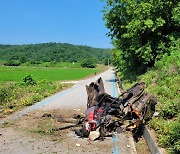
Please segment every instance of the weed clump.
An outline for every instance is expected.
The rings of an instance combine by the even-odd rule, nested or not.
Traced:
[[[33,79],[31,75],[27,75],[23,78],[23,82],[28,86],[29,85],[36,85],[36,81]]]
[[[57,82],[48,81],[44,80],[40,81],[36,81],[31,77],[33,76],[28,75],[23,78],[23,82],[12,82],[1,84],[0,89],[0,117],[4,117],[4,116],[12,113],[17,110],[24,108],[22,107],[30,106],[37,102],[41,101],[42,99],[55,93],[59,91],[68,86],[69,85],[62,85],[61,83]]]

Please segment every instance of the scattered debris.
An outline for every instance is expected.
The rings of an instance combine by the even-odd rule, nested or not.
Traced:
[[[99,137],[100,137],[100,135],[99,128],[98,128],[94,131],[90,131],[89,136],[90,141],[93,141]]]
[[[51,114],[47,113],[45,113],[41,116],[44,117],[52,117]]]
[[[80,147],[81,145],[77,143],[76,142],[76,147]]]
[[[130,148],[130,145],[127,145],[127,148]]]
[[[6,109],[2,111],[4,112],[3,113],[7,115],[11,114],[13,111],[12,109]]]
[[[129,130],[135,133],[139,127],[143,123],[149,120],[153,115],[155,111],[155,106],[157,103],[157,99],[152,95],[144,91],[145,85],[143,82],[137,83],[127,91],[123,93],[118,97],[113,97],[105,92],[103,81],[100,77],[96,82],[92,82],[89,86],[86,85],[87,94],[88,96],[87,105],[87,109],[85,112],[85,117],[79,122],[82,122],[82,129],[76,129],[75,132],[78,136],[84,137],[88,137],[92,141],[100,137],[104,137],[110,135],[114,132],[121,133],[122,131]]]

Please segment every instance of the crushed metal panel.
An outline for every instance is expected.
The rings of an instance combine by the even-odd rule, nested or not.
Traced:
[[[86,86],[87,96],[88,94],[87,108],[91,107],[92,106],[96,105],[96,104],[98,100],[99,95],[103,94],[104,93],[105,93],[104,85],[101,77],[95,82],[91,82],[89,86],[87,84]]]
[[[101,77],[96,81],[89,84],[91,85],[86,85],[86,89],[88,97],[86,115],[83,122],[83,126],[80,130],[76,130],[76,134],[80,136],[84,136],[92,138],[92,134],[91,131],[97,131],[101,134],[96,136],[104,137],[115,131],[120,132],[124,130],[130,130],[132,131],[138,128],[141,124],[146,122],[151,118],[155,111],[155,106],[157,103],[157,99],[152,95],[146,92],[145,91],[145,83],[141,82],[137,83],[128,90],[122,94],[117,98],[111,96],[105,92],[104,85]],[[93,138],[94,140],[94,135]]]

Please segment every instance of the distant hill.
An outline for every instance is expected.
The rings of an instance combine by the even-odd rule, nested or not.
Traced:
[[[22,63],[30,61],[39,62],[53,62],[51,61],[58,62],[79,62],[85,59],[96,59],[99,61],[101,61],[110,57],[110,50],[108,49],[94,48],[88,46],[74,45],[66,43],[43,43],[39,44],[19,45],[0,45],[0,61],[16,60],[21,62]]]

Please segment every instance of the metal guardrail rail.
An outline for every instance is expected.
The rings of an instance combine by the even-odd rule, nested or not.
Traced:
[[[161,154],[159,150],[157,145],[156,144],[153,140],[150,133],[149,132],[148,128],[144,125],[143,126],[143,136],[148,146],[150,151],[151,151],[152,154]]]

